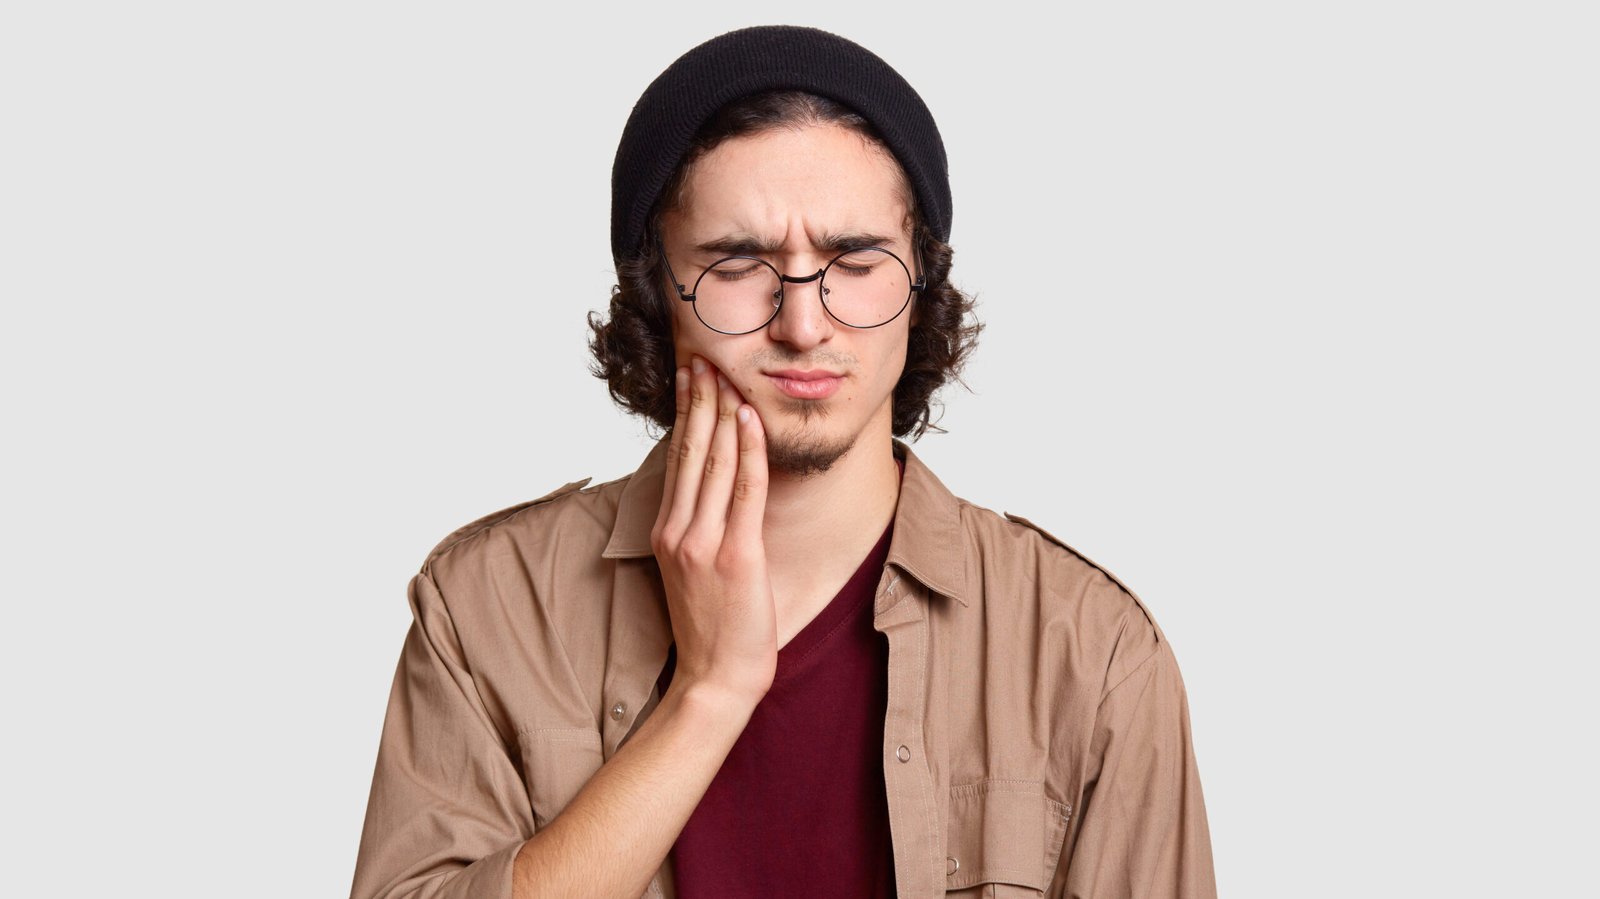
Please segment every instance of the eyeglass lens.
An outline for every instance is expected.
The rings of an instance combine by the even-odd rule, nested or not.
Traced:
[[[911,278],[904,264],[894,255],[879,248],[863,248],[840,256],[828,266],[821,280],[822,299],[829,313],[842,322],[857,328],[878,326],[896,317],[910,300]],[[782,283],[775,268],[753,257],[732,257],[718,261],[703,274],[694,288],[696,312],[704,323],[717,330],[732,333],[750,332],[766,324],[774,315],[784,290],[811,289],[809,284]]]

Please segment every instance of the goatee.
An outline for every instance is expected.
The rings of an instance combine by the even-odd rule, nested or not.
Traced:
[[[826,409],[819,401],[804,400],[785,404],[785,412],[797,415],[801,420],[785,432],[767,435],[767,460],[769,474],[801,479],[812,477],[826,472],[854,447],[855,437],[851,436],[841,440],[829,440],[817,434],[813,424],[828,417]]]

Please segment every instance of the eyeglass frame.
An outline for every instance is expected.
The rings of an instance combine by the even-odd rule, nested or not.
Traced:
[[[775,266],[760,257],[741,254],[735,254],[719,258],[704,269],[696,279],[693,293],[686,293],[684,285],[676,278],[659,234],[652,235],[672,283],[680,299],[691,304],[697,320],[716,333],[732,336],[741,336],[757,332],[765,328],[778,316],[786,299],[785,284],[820,281],[834,264],[848,255],[866,250],[873,250],[884,253],[897,262],[910,278],[911,270],[899,256],[885,247],[873,246],[856,247],[843,251],[814,273],[804,277],[792,277],[779,272]],[[732,259],[748,259],[764,265],[777,276],[779,284],[777,303],[771,315],[758,326],[743,332],[729,332],[713,327],[701,317],[695,302],[700,282],[718,265]],[[910,287],[905,301],[895,315],[876,325],[859,326],[843,321],[828,308],[826,297],[819,282],[819,298],[826,313],[841,325],[860,330],[869,330],[887,325],[899,318],[910,305],[912,298],[927,289],[926,278],[920,269],[920,258],[917,258],[918,273]]]

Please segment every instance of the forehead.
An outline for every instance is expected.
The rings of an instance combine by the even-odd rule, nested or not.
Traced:
[[[854,130],[831,124],[779,129],[726,140],[694,163],[685,177],[683,200],[674,217],[684,239],[698,241],[737,231],[772,239],[803,240],[808,235],[846,231],[872,231],[883,234],[904,234],[909,210],[906,180],[893,156]]]

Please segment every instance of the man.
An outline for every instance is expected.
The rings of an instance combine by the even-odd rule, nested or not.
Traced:
[[[591,321],[597,370],[619,403],[669,430],[631,476],[589,487],[588,478],[458,529],[430,554],[409,588],[413,615],[385,720],[352,897],[715,896],[1213,896],[1209,840],[1180,676],[1167,642],[1131,590],[1033,524],[956,499],[897,437],[927,428],[931,394],[957,372],[976,336],[969,299],[949,285],[951,205],[943,145],[925,104],[888,64],[852,42],[814,29],[764,26],[719,36],[682,56],[640,98],[623,133],[613,177],[613,250],[620,274],[608,321]]]

